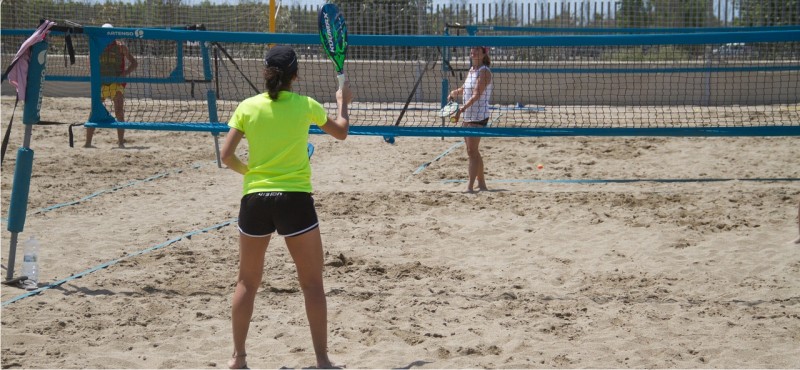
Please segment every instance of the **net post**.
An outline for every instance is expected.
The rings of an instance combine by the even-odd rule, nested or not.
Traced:
[[[45,78],[48,43],[44,40],[33,45],[30,50],[30,58],[27,77],[28,82],[25,97],[25,104],[23,112],[23,123],[25,127],[23,146],[18,150],[17,155],[8,212],[7,230],[12,233],[9,245],[9,257],[7,269],[7,281],[13,278],[18,233],[23,231],[26,218],[29,193],[34,154],[33,150],[29,148],[32,134],[32,126],[40,121],[40,115],[42,96],[42,85]]]
[[[218,168],[222,168],[221,157],[219,145],[219,133],[215,132],[212,132],[215,148],[215,152]]]
[[[204,75],[204,79],[207,81],[212,81],[213,78],[211,64],[211,60],[208,48],[208,43],[204,41],[205,42],[200,42],[201,55],[203,67]]]
[[[212,88],[207,91],[207,98],[209,115],[209,119],[211,123],[219,123],[218,115],[217,113],[216,96],[215,92]],[[219,133],[213,130],[212,134],[214,138],[215,151],[218,168],[222,168],[221,162],[221,158],[219,144]]]
[[[211,60],[207,44],[205,41],[200,43],[204,77],[205,81],[213,81],[213,74],[211,66]],[[209,121],[212,123],[218,123],[219,121],[216,100],[216,89],[210,87],[207,91],[207,101],[209,117]],[[219,145],[219,133],[215,131],[211,133],[214,139],[215,152],[218,168],[222,168],[221,157]]]
[[[443,76],[441,84],[441,98],[440,109],[444,107],[448,103],[449,89],[449,81],[448,72],[452,72],[452,68],[450,64],[450,48],[443,46],[441,56],[442,54],[442,66]],[[444,36],[450,36],[449,32],[450,24],[446,24],[444,32]],[[441,116],[441,126],[444,127],[446,123],[446,118]],[[440,138],[444,141],[444,135]]]
[[[176,65],[173,71],[170,75],[171,78],[178,79],[185,79],[184,72],[184,47],[185,41],[175,41],[176,45]]]
[[[106,45],[101,44],[105,38],[97,34],[100,30],[95,31],[88,27],[85,32],[89,40],[90,76],[90,86],[91,104],[89,122],[107,123],[115,121],[103,104],[101,92],[102,80],[100,62],[100,56]]]
[[[449,94],[449,79],[445,76],[442,80],[441,87],[442,85],[441,96],[441,107],[444,107],[447,102],[447,98]],[[441,126],[444,127],[445,125],[446,118],[445,117],[441,117]],[[442,135],[442,140],[444,140],[444,138]]]

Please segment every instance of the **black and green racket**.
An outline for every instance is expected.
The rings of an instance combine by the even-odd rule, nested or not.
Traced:
[[[324,51],[329,59],[333,62],[337,75],[339,90],[343,87],[345,79],[343,68],[348,44],[347,41],[347,28],[345,20],[338,7],[334,4],[329,3],[322,6],[318,15],[318,23],[321,42]]]

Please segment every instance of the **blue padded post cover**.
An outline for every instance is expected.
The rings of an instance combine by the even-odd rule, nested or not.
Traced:
[[[29,192],[34,154],[33,149],[22,147],[17,152],[13,184],[8,214],[7,230],[13,233],[18,233],[23,231],[26,217]]]

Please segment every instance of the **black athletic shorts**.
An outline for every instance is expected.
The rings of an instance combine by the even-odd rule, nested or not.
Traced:
[[[256,237],[266,237],[277,230],[278,234],[285,237],[297,236],[314,229],[319,225],[313,198],[311,193],[297,192],[259,192],[245,195],[241,201],[238,223],[238,230],[245,235]]]
[[[467,121],[463,122],[466,124],[473,124],[483,126],[487,126],[489,121],[489,120],[488,116],[486,119],[478,121]]]

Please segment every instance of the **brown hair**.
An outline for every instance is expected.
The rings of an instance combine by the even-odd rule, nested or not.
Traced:
[[[489,57],[489,47],[485,46],[481,46],[481,49],[484,54],[484,56],[482,60],[482,64],[488,67],[489,66],[491,65],[491,61]]]
[[[296,76],[297,72],[287,73],[282,69],[277,67],[266,67],[264,74],[266,82],[266,88],[269,95],[272,100],[278,100],[279,91],[290,90],[293,78]]]
[[[489,48],[485,46],[475,46],[471,48],[474,49],[480,49],[483,54],[484,54],[482,59],[481,64],[487,67],[491,65],[491,61],[489,57]]]

